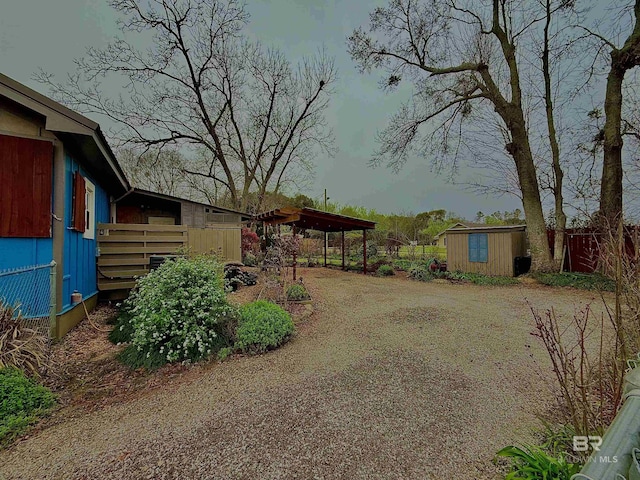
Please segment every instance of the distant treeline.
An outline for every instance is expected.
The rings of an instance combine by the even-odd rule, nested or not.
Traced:
[[[370,233],[370,239],[381,242],[389,238],[397,239],[404,243],[416,241],[420,244],[430,244],[436,235],[457,223],[469,224],[506,225],[525,224],[521,209],[487,214],[479,211],[474,219],[466,219],[454,212],[450,212],[443,209],[436,209],[415,214],[411,212],[395,214],[385,214],[365,207],[341,204],[334,202],[328,201],[325,208],[324,201],[318,201],[302,194],[289,197],[283,194],[271,195],[267,202],[271,208],[280,208],[286,206],[292,206],[300,208],[308,207],[348,216],[360,218],[376,222],[376,230]]]

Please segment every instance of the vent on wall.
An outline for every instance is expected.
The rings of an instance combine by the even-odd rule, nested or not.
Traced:
[[[236,223],[240,222],[239,215],[208,212],[204,215],[206,215],[206,224],[217,223]]]

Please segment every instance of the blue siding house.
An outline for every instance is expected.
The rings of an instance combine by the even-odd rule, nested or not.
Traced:
[[[54,334],[61,337],[84,317],[84,306],[72,302],[72,293],[80,293],[89,310],[96,304],[98,291],[96,265],[97,245],[97,223],[115,221],[110,209],[114,201],[130,190],[130,185],[105,139],[98,124],[0,73],[0,271],[50,264],[53,260],[57,263],[56,292],[57,317]],[[3,290],[2,276],[0,279],[0,298],[11,301]]]

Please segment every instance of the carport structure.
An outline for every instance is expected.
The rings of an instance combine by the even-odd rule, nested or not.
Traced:
[[[262,221],[264,225],[291,225],[294,236],[301,230],[314,230],[324,232],[324,266],[327,267],[327,232],[341,232],[342,269],[345,269],[345,237],[344,233],[348,231],[363,230],[363,274],[367,273],[366,235],[368,230],[374,230],[376,223],[368,220],[331,213],[311,208],[304,208],[286,207],[262,213],[255,217],[257,221]],[[296,257],[294,256],[293,278],[296,279]]]

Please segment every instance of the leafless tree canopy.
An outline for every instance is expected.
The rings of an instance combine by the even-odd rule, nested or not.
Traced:
[[[76,61],[79,70],[64,83],[55,83],[49,75],[41,73],[39,79],[50,85],[53,96],[76,110],[108,116],[118,127],[112,133],[120,145],[158,151],[168,147],[187,152],[196,149],[205,150],[208,162],[195,168],[187,162],[183,170],[190,175],[208,178],[225,191],[234,205],[242,208],[247,194],[255,190],[261,198],[268,189],[276,191],[295,174],[308,174],[318,152],[330,153],[331,133],[324,119],[335,77],[333,61],[321,52],[293,66],[281,52],[248,40],[242,32],[249,19],[243,4],[233,0],[111,0],[111,6],[123,15],[120,24],[123,34],[105,49],[89,49],[85,57]],[[121,93],[115,97],[104,94],[106,80],[121,82]]]
[[[500,142],[516,168],[518,185],[526,214],[535,268],[548,268],[550,261],[538,180],[529,135],[527,114],[529,107],[523,91],[521,68],[526,61],[526,51],[518,47],[521,37],[528,35],[531,26],[544,21],[544,13],[536,16],[529,3],[503,0],[481,1],[449,0],[390,0],[389,6],[376,8],[371,14],[369,30],[357,29],[349,39],[349,51],[362,70],[383,69],[387,75],[386,88],[393,88],[405,77],[414,83],[415,95],[392,117],[388,127],[379,134],[380,149],[371,162],[375,165],[384,163],[396,170],[401,168],[410,152],[416,150],[426,156],[433,155],[437,164],[445,161],[454,168],[461,148],[466,147],[467,125],[474,122],[491,131],[494,142]],[[503,168],[495,163],[496,172]]]

